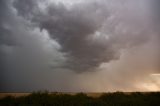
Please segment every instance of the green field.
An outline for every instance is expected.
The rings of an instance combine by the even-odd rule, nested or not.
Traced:
[[[148,93],[141,92],[123,93],[124,92],[105,93],[63,93],[57,93],[39,92],[35,92],[33,93],[26,93],[22,94],[18,96],[18,92],[16,96],[15,94],[17,93],[11,93],[10,95],[6,93],[7,94],[6,96],[0,99],[0,106],[160,106],[160,92],[146,92]],[[0,93],[1,95],[3,94],[1,93]],[[3,95],[4,96],[4,92]]]

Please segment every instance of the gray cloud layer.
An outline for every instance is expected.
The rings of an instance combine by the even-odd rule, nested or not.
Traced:
[[[158,55],[152,55],[157,51],[153,51],[156,49],[154,42],[158,42],[157,37],[157,33],[152,20],[152,15],[149,10],[148,0],[132,1],[134,0],[98,0],[76,3],[69,6],[65,4],[39,0],[0,0],[0,70],[1,71],[0,80],[1,91],[5,91],[9,90],[14,91],[18,90],[21,91],[30,91],[34,90],[45,89],[53,90],[66,91],[64,90],[77,91],[81,90],[85,91],[86,89],[76,88],[80,85],[85,88],[86,86],[92,91],[97,90],[97,85],[100,86],[101,82],[109,83],[104,85],[100,90],[104,91],[104,88],[108,86],[109,91],[110,90],[118,88],[123,90],[135,88],[135,80],[142,80],[145,75],[156,72],[155,70],[154,62]],[[95,86],[88,87],[91,82],[91,78],[96,82]],[[146,60],[139,62],[134,62],[138,60]],[[105,68],[101,66],[106,64]],[[127,75],[126,79],[122,78]],[[135,55],[133,51],[137,51]],[[99,70],[107,70],[103,72]],[[91,73],[89,75],[85,73]]]
[[[148,23],[144,23],[148,20],[141,14],[147,15],[143,10],[135,15],[128,12],[132,11],[135,12],[139,9],[132,9],[132,6],[130,11],[126,10],[119,10],[118,12],[124,11],[124,13],[120,14],[108,11],[110,9],[105,1],[100,1],[102,2],[95,1],[84,3],[80,3],[72,6],[68,8],[63,4],[54,4],[48,5],[44,11],[41,12],[40,3],[33,1],[19,0],[15,2],[15,6],[17,9],[19,14],[37,24],[40,28],[45,29],[50,33],[50,37],[58,42],[62,47],[60,51],[66,53],[68,60],[63,67],[68,68],[74,71],[81,72],[90,71],[94,71],[98,67],[99,67],[101,63],[108,62],[118,58],[120,50],[128,47],[137,45],[142,44],[149,38],[152,31]],[[129,9],[132,2],[125,1],[127,3],[123,5],[128,7]],[[137,29],[137,27],[142,27],[141,29]],[[122,4],[118,1],[117,4]],[[112,22],[117,20],[119,22]],[[137,20],[137,15],[139,16]],[[113,3],[116,3],[114,0]],[[140,8],[140,6],[136,8]]]

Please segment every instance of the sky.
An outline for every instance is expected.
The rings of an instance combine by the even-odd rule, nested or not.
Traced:
[[[63,92],[105,92],[122,91],[126,92],[131,91],[160,91],[160,78],[159,55],[159,13],[158,0],[86,0],[25,0],[1,0],[0,3],[0,92],[29,92],[43,90]]]

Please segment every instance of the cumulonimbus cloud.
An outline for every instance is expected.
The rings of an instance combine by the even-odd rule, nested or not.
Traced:
[[[100,92],[121,90],[130,91],[136,91],[149,89],[154,90],[149,84],[150,82],[150,74],[159,72],[156,66],[155,66],[158,62],[154,61],[159,58],[158,50],[159,40],[157,37],[159,33],[159,15],[155,5],[153,8],[154,12],[151,12],[148,1],[152,0],[140,0],[136,1],[132,0],[78,0],[79,2],[74,3],[75,0],[16,0],[0,0],[0,91],[24,91],[42,90],[45,89],[52,91],[87,91],[91,92],[100,91]],[[154,81],[152,85],[157,85]],[[158,1],[154,3],[158,5]],[[146,82],[146,78],[149,82],[149,83]]]
[[[123,5],[123,2],[117,2],[113,1],[112,3],[117,3],[117,9],[113,10],[106,4],[108,3],[104,1],[98,2],[100,1],[92,1],[85,3],[81,3],[73,5],[68,8],[63,3],[57,4],[51,4],[42,9],[40,3],[35,1],[27,0],[16,0],[14,5],[18,12],[18,14],[29,20],[37,25],[42,29],[46,29],[49,33],[51,38],[57,41],[61,46],[61,52],[64,52],[66,54],[67,60],[65,64],[60,67],[68,68],[77,72],[81,72],[97,70],[95,69],[100,66],[101,63],[109,62],[119,58],[121,49],[125,49],[126,47],[130,47],[142,44],[146,42],[150,37],[151,32],[152,34],[152,29],[148,27],[150,27],[150,23],[147,19],[148,14],[143,10],[135,14],[130,12],[135,12],[139,9],[137,9],[130,7],[132,3],[131,1],[126,1]],[[125,6],[118,11],[118,4]],[[141,6],[137,8],[141,9]]]

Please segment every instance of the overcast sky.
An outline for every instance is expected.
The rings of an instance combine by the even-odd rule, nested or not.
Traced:
[[[160,90],[160,71],[158,66],[159,56],[159,21],[159,14],[157,10],[160,9],[155,5],[158,4],[158,0],[86,0],[25,0],[1,0],[0,3],[0,92],[25,92],[41,90],[69,92],[97,92],[120,91],[155,91]]]

